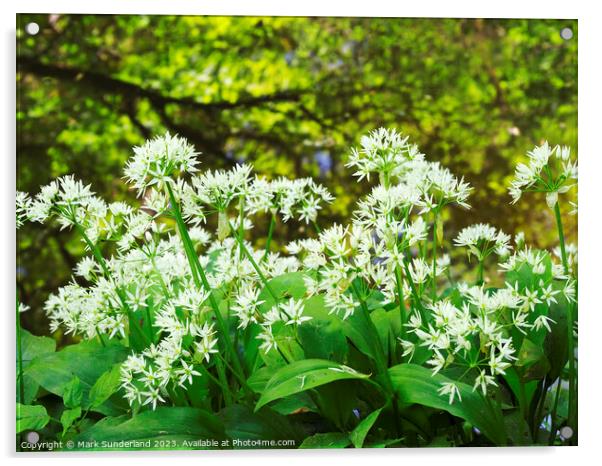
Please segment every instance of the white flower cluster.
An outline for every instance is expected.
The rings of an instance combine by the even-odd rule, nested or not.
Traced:
[[[425,154],[421,154],[416,145],[408,144],[409,136],[404,136],[393,129],[389,130],[384,128],[380,128],[373,131],[368,135],[361,138],[361,149],[352,149],[347,166],[356,169],[355,175],[360,181],[364,178],[369,180],[371,173],[387,174],[388,175],[398,177],[402,175],[405,171],[409,162],[423,160]]]
[[[547,202],[550,208],[554,208],[558,198],[558,194],[567,192],[573,185],[567,184],[578,178],[578,167],[576,162],[571,161],[570,148],[565,146],[559,146],[551,147],[547,141],[528,152],[528,164],[518,163],[516,170],[515,177],[511,184],[509,191],[514,203],[519,200],[523,192],[532,191],[545,192]]]
[[[511,339],[505,334],[503,325],[496,321],[496,313],[500,305],[505,305],[509,303],[500,303],[498,299],[480,295],[470,296],[459,309],[448,300],[439,301],[429,306],[431,322],[424,325],[420,313],[415,313],[407,325],[410,334],[415,334],[420,344],[433,352],[431,359],[427,362],[432,368],[434,374],[451,365],[456,364],[477,370],[485,375],[488,382],[483,384],[475,383],[474,388],[480,387],[485,395],[487,385],[494,384],[494,375],[503,374],[515,358]],[[416,344],[403,339],[404,354],[411,357],[414,353]]]
[[[17,191],[15,200],[16,210],[16,228],[18,229],[28,220],[29,212],[32,200],[26,192]]]
[[[160,136],[148,141],[143,145],[134,148],[134,155],[127,163],[125,170],[126,179],[137,189],[139,195],[143,194],[147,187],[156,185],[160,188],[165,182],[169,182],[176,173],[196,173],[198,162],[196,157],[198,154],[193,147],[183,138],[166,133],[164,136]]]
[[[216,212],[225,212],[232,203],[236,202],[238,210],[242,204],[245,214],[249,216],[261,213],[280,214],[285,223],[293,217],[306,223],[315,221],[322,204],[332,202],[333,198],[326,188],[317,184],[310,178],[291,180],[282,177],[272,181],[257,176],[251,181],[251,165],[239,165],[228,171],[221,170],[204,172],[201,176],[191,178],[191,185],[184,188],[181,194],[184,215],[191,223],[196,224],[205,221],[206,215]]]
[[[34,198],[17,192],[16,205],[17,227],[27,220],[43,222],[54,218],[63,227],[73,227],[81,234],[91,255],[82,259],[75,268],[73,281],[51,296],[44,305],[53,331],[61,327],[68,333],[101,340],[117,338],[138,349],[122,365],[121,382],[131,406],[150,405],[153,409],[179,390],[187,390],[197,377],[211,374],[213,365],[229,357],[221,320],[224,307],[230,327],[256,336],[264,353],[276,349],[286,360],[283,338],[294,339],[299,327],[312,319],[305,298],[320,294],[330,312],[346,319],[359,309],[368,314],[367,297],[388,309],[398,308],[402,326],[400,341],[407,362],[419,351],[426,352],[434,374],[459,365],[475,389],[486,395],[517,357],[513,338],[518,334],[528,338],[553,330],[550,308],[560,298],[576,301],[574,276],[547,253],[525,247],[524,235],[517,234],[511,247],[511,237],[487,224],[476,224],[463,229],[453,242],[478,258],[482,277],[484,260],[494,252],[504,261],[498,265],[506,277],[503,288],[487,290],[478,279],[476,285],[452,282],[449,256],[439,254],[435,231],[441,209],[451,203],[467,208],[471,187],[439,164],[430,162],[402,134],[382,128],[361,139],[361,149],[353,151],[349,161],[360,180],[378,172],[380,183],[358,202],[349,225],[334,224],[313,236],[289,242],[287,255],[256,249],[243,233],[252,228],[252,215],[271,214],[270,236],[278,214],[284,222],[294,219],[313,224],[322,206],[334,200],[327,190],[310,179],[267,179],[253,175],[250,164],[196,174],[196,152],[184,139],[165,135],[136,148],[126,168],[126,177],[144,198],[142,207],[136,209],[123,202],[106,203],[81,182],[68,175],[44,186]],[[547,144],[530,152],[531,165],[520,168],[513,190],[547,189],[546,193],[561,192],[578,171],[567,148],[549,148]],[[302,272],[306,296],[275,296],[269,280],[293,272]],[[444,383],[438,392],[452,403],[462,398],[457,384]],[[552,154],[562,163],[561,177],[545,179]],[[103,258],[100,239],[116,241],[113,256]],[[200,227],[213,214],[218,218],[215,234]],[[439,295],[438,288],[447,272],[452,292]],[[577,247],[567,246],[569,267],[577,265]],[[519,282],[518,276],[531,276],[530,283]],[[192,174],[188,182],[177,176],[182,173]],[[164,214],[177,221],[165,223]],[[143,339],[141,347],[132,343]]]
[[[262,212],[279,213],[285,223],[292,218],[296,218],[307,223],[315,221],[323,203],[331,203],[334,199],[325,187],[315,183],[312,178],[304,178],[292,180],[282,177],[269,182],[263,178],[257,177],[253,183],[247,200],[246,209],[247,213],[251,215]]]
[[[125,397],[131,405],[142,405],[151,404],[154,410],[158,402],[165,402],[164,397],[170,383],[185,390],[193,383],[193,377],[203,375],[194,368],[201,366],[203,362],[209,362],[211,355],[217,353],[217,344],[216,333],[212,324],[206,323],[202,325],[191,323],[183,325],[175,315],[169,316],[164,312],[161,317],[163,322],[167,323],[171,328],[171,332],[157,345],[152,344],[140,354],[133,354],[126,359],[121,368],[121,380],[125,393]],[[184,337],[194,340],[192,344],[187,344],[183,342]],[[178,329],[172,328],[175,323]],[[173,309],[174,315],[177,310]]]
[[[481,223],[469,226],[463,229],[454,240],[454,245],[468,248],[468,253],[474,255],[479,261],[483,261],[487,257],[493,252],[502,257],[508,256],[511,250],[510,242],[511,237],[500,230],[499,231],[490,225]]]

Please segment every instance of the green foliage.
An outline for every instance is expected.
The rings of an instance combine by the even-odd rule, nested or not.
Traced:
[[[25,370],[25,374],[32,379],[47,391],[65,398],[66,406],[73,408],[80,405],[89,407],[94,400],[93,395],[98,392],[98,386],[93,394],[92,389],[101,375],[112,368],[114,364],[123,360],[127,354],[127,348],[117,343],[111,343],[106,347],[96,341],[86,341],[75,345],[68,346],[59,352],[42,355],[35,358]],[[123,402],[113,402],[109,400],[107,402],[92,406],[91,410],[109,414],[116,414],[123,410]]]
[[[377,420],[383,408],[379,408],[368,415],[353,431],[350,435],[350,439],[356,448],[362,448],[367,435],[374,424]]]
[[[88,398],[89,408],[97,408],[109,399],[109,397],[118,391],[120,387],[120,372],[121,364],[115,364],[112,368],[102,374],[96,381],[90,390]]]
[[[280,398],[321,386],[338,380],[355,379],[359,380],[368,378],[369,375],[359,373],[346,366],[323,360],[311,359],[304,359],[306,360],[296,361],[280,369],[272,376],[264,387],[262,395],[256,405],[255,410],[259,410],[263,406],[270,402]]]
[[[56,345],[55,341],[50,338],[35,336],[23,329],[21,331],[22,357],[22,365],[24,372],[31,362],[38,356],[54,352]],[[23,382],[24,400],[21,400],[26,404],[31,403],[35,397],[39,388],[39,384],[31,377],[24,373],[22,378]],[[17,400],[19,402],[21,378],[17,376]],[[18,362],[17,364],[17,375],[19,371]]]
[[[577,20],[556,20],[212,17],[77,15],[29,15],[18,15],[17,188],[30,193],[53,178],[71,172],[88,182],[93,180],[99,193],[116,199],[132,197],[119,182],[123,164],[132,146],[167,129],[186,137],[203,153],[203,168],[229,167],[238,159],[253,162],[259,172],[270,176],[317,176],[334,192],[339,201],[324,212],[323,219],[338,221],[348,216],[350,205],[367,187],[351,181],[343,166],[349,146],[362,134],[378,126],[396,126],[411,136],[428,156],[465,175],[476,188],[471,214],[456,213],[445,220],[447,230],[456,231],[469,222],[494,222],[505,231],[525,230],[529,242],[543,248],[555,241],[552,230],[532,227],[553,220],[544,210],[525,205],[511,208],[507,204],[506,188],[513,164],[524,159],[525,147],[543,139],[577,147]],[[50,291],[69,280],[70,270],[84,251],[81,244],[49,227],[31,226],[18,233],[18,279],[22,300],[32,306],[32,314],[24,316],[25,327],[39,333],[47,328],[40,307]],[[24,33],[23,26],[32,20],[42,26],[35,38]],[[576,240],[576,225],[571,217],[565,217],[569,240]],[[303,225],[284,224],[287,240],[295,237]],[[562,40],[558,31],[569,26],[576,34],[571,41]]]
[[[392,212],[386,221],[411,222],[418,216],[434,241],[419,239],[410,249],[396,226],[387,240],[371,232],[366,268],[393,264],[398,287],[394,292],[367,279],[351,237],[342,232],[330,242],[356,252],[331,256],[318,224],[276,220],[277,237],[261,238],[268,224],[254,218],[252,235],[229,227],[229,211],[209,212],[205,226],[236,246],[221,243],[210,253],[191,239],[189,217],[182,214],[183,195],[174,179],[163,184],[170,202],[152,226],[136,236],[134,249],[153,259],[140,261],[150,298],[131,310],[139,282],[122,288],[104,265],[103,257],[123,260],[112,241],[82,242],[48,225],[25,225],[18,233],[18,295],[34,309],[17,317],[28,328],[48,328],[40,315],[45,296],[69,280],[79,257],[92,252],[119,308],[100,310],[111,318],[123,314],[123,336],[106,328],[83,332],[73,323],[73,337],[54,332],[62,350],[55,352],[56,340],[21,331],[21,361],[17,361],[17,432],[42,429],[48,437],[75,440],[78,449],[123,449],[126,441],[139,448],[237,448],[279,446],[275,440],[291,440],[300,448],[541,444],[541,433],[549,432],[551,444],[560,425],[576,426],[575,306],[566,290],[578,276],[568,267],[561,219],[569,239],[577,236],[574,220],[524,202],[511,216],[504,191],[514,166],[531,142],[547,137],[555,143],[576,145],[576,42],[559,39],[559,27],[570,25],[576,33],[577,21],[373,19],[359,18],[266,18],[22,15],[18,16],[18,189],[33,192],[50,178],[73,171],[111,201],[134,198],[119,181],[130,147],[163,130],[180,133],[202,151],[203,168],[227,167],[249,160],[266,178],[315,176],[338,197],[320,216],[324,223],[349,220],[351,204],[374,183],[356,183],[343,168],[349,146],[373,126],[399,126],[433,159],[464,175],[475,188],[470,214],[429,214]],[[485,281],[479,298],[470,299],[470,263],[429,278],[441,251],[449,251],[450,239],[467,222],[490,221],[507,231],[525,230],[529,245],[556,245],[556,232],[543,226],[557,221],[565,276],[560,275],[551,254],[533,249],[542,259],[537,268],[528,261],[506,272],[505,281],[514,294],[498,305],[490,302],[505,285]],[[287,273],[265,273],[270,263],[269,251],[280,251],[289,240],[320,237],[325,265]],[[184,260],[176,265],[185,271],[166,286],[149,247],[165,232],[174,235],[172,246]],[[234,308],[243,284],[258,288],[257,304],[244,324]],[[229,257],[241,277],[217,280],[222,250],[241,258]],[[292,298],[303,305],[302,320],[283,319],[280,309]],[[337,271],[330,292],[311,290],[307,281]],[[447,324],[461,313],[478,330],[460,331],[464,344]],[[23,35],[22,25],[32,19],[43,26],[37,38]],[[324,298],[350,299],[345,318]],[[422,259],[429,269],[420,282],[410,271]],[[184,335],[174,348],[159,347],[181,330]],[[519,300],[526,322],[514,322]],[[87,280],[77,275],[75,283],[87,292]],[[67,311],[76,319],[88,308]],[[125,362],[145,351],[146,360]],[[482,263],[476,285],[483,285]],[[169,354],[158,366],[153,358]],[[452,249],[452,262],[462,254]],[[551,425],[539,428],[549,415]],[[79,343],[77,333],[90,339]],[[449,337],[458,350],[452,354]],[[534,293],[542,299],[526,301]]]
[[[17,402],[16,409],[16,432],[19,433],[28,430],[38,430],[44,428],[50,419],[45,408],[43,406],[35,405],[24,405]]]
[[[301,449],[335,449],[344,448],[350,445],[351,441],[346,434],[338,432],[334,432],[332,433],[320,433],[307,437],[299,447]]]
[[[441,396],[438,391],[442,383],[453,381],[440,374],[434,375],[428,369],[412,364],[403,364],[393,367],[389,370],[394,388],[401,402],[408,403],[416,403],[426,406],[444,410],[469,422],[480,430],[490,439],[499,445],[506,445],[506,435],[502,421],[502,415],[497,402],[486,398],[466,384],[456,382],[461,396],[461,402],[450,404],[445,396]]]
[[[86,445],[80,449],[87,450],[100,449],[101,442],[115,442],[117,446],[102,449],[119,450],[118,442],[123,441],[150,441],[150,449],[173,449],[177,447],[191,449],[181,445],[183,441],[193,442],[202,439],[212,439],[220,441],[226,438],[222,423],[213,415],[200,409],[190,408],[159,408],[155,411],[146,411],[131,417],[127,415],[116,417],[107,417],[73,439],[76,443]]]

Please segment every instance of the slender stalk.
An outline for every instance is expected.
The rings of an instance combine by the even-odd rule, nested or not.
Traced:
[[[482,285],[484,281],[484,258],[479,258],[478,264],[477,277],[477,285]]]
[[[353,292],[356,296],[358,300],[368,327],[374,339],[377,353],[376,358],[377,369],[379,373],[384,373],[385,378],[388,382],[389,387],[392,391],[392,386],[388,372],[385,354],[378,332],[371,318],[370,313],[366,304],[358,289],[356,284],[352,280],[351,287]]]
[[[525,386],[524,382],[520,381],[519,388],[519,407],[521,414],[521,415],[525,421],[526,423],[527,421],[527,400],[526,395]]]
[[[433,230],[432,243],[432,250],[433,254],[432,261],[432,298],[434,302],[437,295],[437,283],[436,272],[437,250],[437,243],[438,239],[437,235],[438,217],[438,211],[437,208],[434,212]]]
[[[418,308],[422,318],[424,318],[424,309],[419,295],[411,276],[407,261],[403,261],[404,269],[409,282],[412,295],[414,301],[414,305]]]
[[[576,384],[577,376],[575,364],[575,339],[573,331],[574,325],[573,304],[569,300],[567,308],[568,345],[569,371],[569,409],[568,420],[575,433],[577,432],[576,415]],[[565,274],[568,278],[570,275],[570,271],[566,254],[565,239],[559,203],[557,201],[554,207],[555,217],[558,231],[561,253],[561,257]]]
[[[19,390],[19,402],[24,403],[23,371],[22,350],[22,336],[20,320],[19,304],[18,295],[17,291],[16,304],[16,328],[17,336],[16,334],[17,344],[17,354],[18,374],[17,374]]]
[[[245,201],[244,196],[240,196],[239,217],[239,229],[238,233],[240,237],[244,239],[244,199]],[[244,253],[241,245],[239,253],[241,260],[244,256]]]
[[[554,441],[556,437],[556,428],[557,430],[556,419],[557,411],[559,400],[559,394],[560,396],[562,378],[559,375],[554,401],[553,408],[551,413],[550,428],[550,435],[548,441],[548,445],[553,445]]]
[[[244,244],[244,242],[241,237],[235,234],[235,238],[239,244],[242,250],[246,255],[264,285],[273,299],[277,302],[279,301],[277,296],[271,287],[267,280],[267,279],[259,267],[252,254],[248,250]],[[235,231],[232,227],[231,231]]]
[[[242,377],[243,371],[238,357],[231,341],[227,327],[220,312],[218,304],[204,271],[194,250],[185,224],[182,217],[179,207],[169,183],[165,184],[170,200],[178,229],[190,266],[195,284],[199,288],[203,288],[208,292],[210,304],[214,313],[219,330],[224,340],[224,347],[233,364],[238,376]],[[218,357],[216,364],[222,385],[229,386],[225,377],[222,363]]]
[[[106,347],[106,345],[103,337],[98,328],[98,326],[95,327],[96,333],[100,341],[102,346],[105,347]]]
[[[78,223],[74,221],[74,226],[76,230],[91,251],[101,267],[106,278],[112,281],[115,286],[115,289],[122,306],[122,309],[127,313],[129,320],[134,332],[135,332],[147,343],[151,343],[147,336],[136,322],[136,319],[126,300],[126,296],[120,286],[117,285],[99,248],[90,240],[82,226]]]
[[[154,335],[152,319],[150,309],[150,308],[147,304],[146,309],[146,311],[149,328],[149,336],[151,343],[154,343]]]
[[[274,230],[276,222],[276,217],[274,213],[272,213],[268,229],[268,234],[266,243],[264,257],[263,255],[262,261],[264,261],[268,256],[270,251],[270,247]]]
[[[358,289],[356,284],[352,280],[351,287],[353,292],[359,300],[363,315],[367,323],[368,329],[372,333],[373,339],[376,343],[375,348],[377,352],[375,360],[378,373],[383,376],[384,385],[385,391],[391,395],[392,399],[392,405],[394,412],[396,432],[401,432],[399,407],[397,401],[397,393],[395,392],[389,372],[384,350],[377,330],[371,318],[370,313],[366,304]]]
[[[406,319],[405,312],[406,312],[404,299],[403,288],[403,280],[400,267],[396,263],[395,269],[397,290],[399,302],[400,324],[400,336],[403,340],[405,332],[404,327],[405,327]]]

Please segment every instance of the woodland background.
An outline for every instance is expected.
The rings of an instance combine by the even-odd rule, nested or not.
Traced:
[[[202,168],[228,167],[243,161],[254,163],[256,172],[269,176],[314,177],[338,198],[321,216],[318,223],[345,222],[359,196],[371,189],[369,183],[356,183],[344,165],[351,146],[357,145],[361,135],[380,126],[394,127],[410,135],[430,160],[438,160],[474,186],[470,212],[456,209],[444,225],[448,242],[463,227],[476,222],[489,222],[509,233],[524,231],[528,242],[540,247],[554,246],[554,218],[542,198],[532,197],[512,207],[506,190],[516,163],[524,159],[527,150],[547,139],[552,144],[568,144],[577,152],[577,20],[390,19],[372,18],[292,18],[26,14],[18,16],[17,47],[17,189],[35,194],[40,186],[61,175],[74,173],[108,200],[136,199],[122,179],[122,168],[133,146],[167,130],[185,137],[201,151]],[[47,295],[71,279],[71,269],[83,254],[83,246],[68,231],[30,223],[17,233],[17,283],[19,299],[32,308],[22,316],[22,325],[36,334],[49,333],[42,307]],[[301,223],[278,224],[278,245],[308,232]],[[565,216],[568,240],[576,241],[576,216]],[[41,26],[36,36],[25,34],[25,24],[34,21]],[[571,27],[573,39],[561,39],[560,30]],[[257,236],[264,237],[267,226],[256,222]]]

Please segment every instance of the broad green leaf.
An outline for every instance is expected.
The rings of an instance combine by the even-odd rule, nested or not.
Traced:
[[[85,341],[78,344],[68,346],[59,352],[46,354],[36,357],[24,372],[48,391],[62,397],[68,384],[76,375],[80,380],[83,393],[83,403],[85,407],[88,403],[88,395],[90,389],[101,375],[108,370],[116,363],[123,361],[128,353],[128,348],[116,343],[111,343],[104,347],[96,341]],[[101,406],[92,410],[109,415],[115,415],[127,409],[127,404],[122,400],[110,400]]]
[[[383,408],[379,408],[371,413],[358,424],[358,425],[351,433],[349,437],[353,444],[357,448],[362,448],[365,440],[370,430],[378,418]]]
[[[324,360],[308,359],[306,360],[296,361],[278,370],[272,377],[266,385],[263,393],[256,405],[256,411],[266,404],[275,400],[338,380],[353,379],[368,379],[370,375],[359,373],[349,367]]]
[[[298,427],[292,424],[289,418],[275,412],[266,406],[258,412],[254,412],[248,407],[240,405],[232,405],[222,410],[219,415],[224,424],[226,433],[232,440],[292,440],[296,443],[288,447],[296,447],[303,437],[303,431]],[[239,448],[258,448],[258,446],[247,446],[241,444]],[[263,447],[270,448],[270,444]],[[274,445],[271,447],[278,447],[278,445]],[[238,448],[234,443],[233,447]]]
[[[90,446],[85,445],[81,449],[95,449],[91,442],[132,441],[151,441],[150,449],[154,448],[153,441],[174,440],[177,445],[169,448],[197,449],[195,445],[183,445],[184,441],[193,442],[202,439],[212,439],[220,441],[226,438],[222,422],[214,415],[203,410],[194,408],[176,407],[160,407],[153,411],[145,411],[133,416],[107,417],[73,439],[76,445],[80,442],[90,442]],[[120,450],[119,446],[104,448],[102,450]],[[206,448],[202,445],[197,448]]]
[[[25,329],[21,329],[21,341],[22,365],[24,372],[34,358],[40,355],[54,352],[56,347],[56,343],[52,338],[41,336],[37,336],[33,335]],[[18,377],[19,365],[17,360],[16,372],[17,374],[17,401],[26,404],[30,404],[33,400],[38,392],[39,386],[30,376],[23,374],[23,392],[24,400],[19,400],[20,394],[20,378]]]
[[[365,314],[356,308],[356,312],[345,320],[341,321],[344,335],[351,340],[356,347],[364,354],[374,360],[376,360],[378,353],[377,346],[379,342],[375,335],[370,331],[369,327],[370,323],[366,319]]]
[[[81,383],[77,376],[73,376],[71,380],[65,385],[63,393],[63,402],[67,408],[75,408],[80,406],[82,402],[83,396],[83,391]]]
[[[520,401],[521,397],[520,391],[521,391],[520,383],[521,385],[521,379],[515,367],[511,365],[505,372],[504,378],[510,387],[516,398]],[[524,384],[525,396],[527,407],[531,404],[532,400],[537,388],[537,381],[530,381],[525,383]]]
[[[81,415],[81,408],[79,406],[73,409],[67,409],[63,412],[61,416],[60,421],[63,427],[63,437],[68,430],[73,424]]]
[[[273,367],[263,366],[255,371],[252,375],[248,378],[247,383],[252,390],[256,393],[261,393],[264,391],[266,386],[274,374],[275,369]]]
[[[40,430],[46,426],[50,419],[45,407],[40,405],[24,405],[20,403],[17,403],[16,408],[16,434],[28,430]]]
[[[385,356],[387,359],[391,359],[391,354],[399,344],[395,336],[400,334],[401,323],[399,307],[395,307],[394,309],[387,311],[382,308],[372,311],[370,315],[379,336],[381,345],[385,352]]]
[[[345,433],[337,432],[333,432],[331,433],[319,433],[306,438],[300,446],[299,449],[338,449],[345,448],[351,444],[349,437]]]
[[[446,411],[469,422],[476,427],[493,442],[499,445],[506,445],[506,435],[500,410],[493,401],[484,398],[480,392],[474,391],[471,386],[448,378],[440,374],[432,375],[432,371],[426,368],[412,364],[402,364],[390,368],[389,372],[393,386],[399,397],[399,401],[405,403],[414,403]],[[447,396],[440,395],[438,391],[443,383],[449,383],[454,382],[460,391],[462,401],[456,400],[453,404],[449,404]]]
[[[269,280],[268,281],[271,289],[278,299],[289,298],[301,299],[305,296],[306,290],[305,284],[303,280],[304,272],[292,272],[290,273],[283,274]],[[273,298],[265,287],[259,294],[259,299],[265,302],[259,307],[265,311],[267,311],[276,304]]]
[[[26,368],[35,357],[43,354],[55,352],[56,347],[56,342],[51,338],[44,336],[37,336],[33,335],[25,329],[21,329],[22,360],[23,366]]]
[[[550,384],[558,378],[567,362],[568,354],[567,323],[567,313],[569,304],[565,298],[561,297],[558,304],[552,303],[549,309],[549,317],[557,323],[551,325],[551,332],[547,334],[544,343],[545,353],[550,364],[550,368],[547,378]]]
[[[306,300],[303,314],[313,318],[297,328],[298,336],[304,351],[306,359],[324,359],[344,363],[348,350],[348,344],[343,331],[343,326],[339,317],[330,313],[325,306],[323,296],[316,295]]]
[[[120,373],[121,363],[119,363],[114,365],[111,369],[102,374],[91,388],[89,394],[88,399],[89,407],[96,408],[104,403],[112,395],[119,390],[120,384]]]
[[[276,401],[270,407],[276,412],[285,415],[302,413],[307,412],[319,412],[319,411],[314,402],[308,394],[307,392],[301,392]]]
[[[524,338],[518,354],[518,358],[516,365],[523,381],[538,380],[543,378],[549,370],[550,366],[549,362],[544,352],[543,347],[534,343],[527,338]]]
[[[504,413],[504,422],[508,435],[508,439],[511,445],[520,446],[525,446],[532,445],[533,441],[530,434],[529,428],[522,415],[519,409],[515,409]]]

